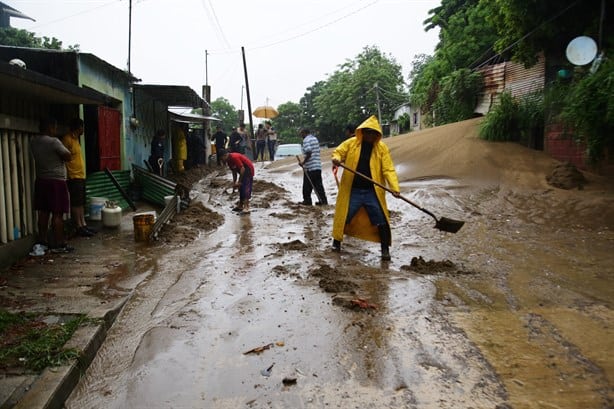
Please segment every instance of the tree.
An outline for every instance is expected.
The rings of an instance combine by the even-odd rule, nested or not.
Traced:
[[[320,95],[326,83],[325,81],[318,81],[311,86],[300,100],[301,115],[300,116],[300,127],[310,128],[310,130],[319,131],[317,124],[318,114],[315,102],[316,98]]]
[[[301,105],[291,102],[286,102],[286,103],[279,105],[277,109],[280,115],[273,120],[274,126],[276,129],[278,137],[282,144],[291,141],[300,141],[298,135],[298,131],[301,126]]]
[[[216,127],[219,124],[223,129],[227,133],[229,133],[232,127],[238,126],[238,114],[236,108],[226,99],[222,97],[219,97],[211,103],[212,115],[222,120],[221,123],[216,123]]]
[[[484,3],[487,10],[487,19],[496,29],[498,37],[494,43],[494,50],[501,54],[506,49],[513,60],[523,63],[527,66],[531,66],[536,62],[538,53],[543,51],[547,57],[561,55],[569,41],[580,35],[588,35],[598,40],[601,33],[600,28],[602,15],[601,10],[602,0],[542,0],[538,1],[522,0],[495,0]],[[606,49],[614,47],[614,31],[611,24],[605,23],[600,48]],[[605,15],[612,17],[613,8],[612,2],[604,2],[608,5]]]
[[[364,48],[362,52],[352,60],[345,61],[328,79],[315,99],[315,105],[317,113],[317,124],[322,138],[336,143],[343,139],[343,129],[347,123],[359,123],[369,116],[378,114],[378,98],[383,122],[391,120],[396,108],[403,103],[408,101],[408,96],[404,89],[405,85],[402,74],[401,67],[394,58],[381,52],[376,46]]]
[[[4,28],[0,28],[0,45],[23,47],[30,48],[40,48],[62,50],[62,41],[61,41],[54,37],[36,37],[34,33],[22,29],[18,29],[11,27]],[[68,50],[79,51],[79,44],[68,46]]]

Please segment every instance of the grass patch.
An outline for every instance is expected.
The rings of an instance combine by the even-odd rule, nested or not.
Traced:
[[[81,315],[53,324],[49,324],[43,321],[46,315],[27,313],[13,313],[0,309],[0,370],[13,369],[27,369],[35,371],[41,371],[47,367],[59,366],[64,364],[70,360],[79,356],[79,352],[73,348],[63,348],[64,344],[71,338],[76,329],[86,321],[86,317]]]

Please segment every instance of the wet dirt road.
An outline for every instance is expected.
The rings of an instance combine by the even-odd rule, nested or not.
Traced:
[[[193,189],[202,192],[208,206],[224,216],[221,225],[185,246],[152,244],[137,273],[147,275],[121,313],[90,368],[65,405],[69,408],[604,408],[613,407],[612,379],[613,299],[614,231],[606,223],[575,224],[573,215],[583,212],[582,204],[543,192],[513,192],[495,188],[473,189],[445,177],[403,181],[402,192],[436,214],[468,221],[456,235],[433,230],[433,220],[401,201],[388,197],[393,223],[392,262],[381,263],[377,244],[347,239],[340,254],[329,252],[333,207],[298,207],[302,176],[295,163],[267,170],[258,165],[252,215],[238,216],[229,211],[235,199],[220,183],[231,176],[211,176]],[[334,202],[335,183],[328,177],[325,182],[330,202]]]

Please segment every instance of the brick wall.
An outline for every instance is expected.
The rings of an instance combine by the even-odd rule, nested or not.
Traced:
[[[586,162],[585,152],[586,150],[585,145],[576,143],[569,134],[565,134],[562,124],[551,124],[546,127],[545,134],[545,140],[544,149],[549,155],[558,160],[565,162],[570,162],[578,168],[584,170],[588,170],[589,168]]]

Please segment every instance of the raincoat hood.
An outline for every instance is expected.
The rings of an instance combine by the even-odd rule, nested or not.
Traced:
[[[367,119],[356,128],[355,135],[361,142],[363,138],[363,132],[362,134],[363,129],[367,128],[375,130],[380,134],[376,142],[380,140],[382,137],[383,132],[381,127],[376,116],[373,115]]]

